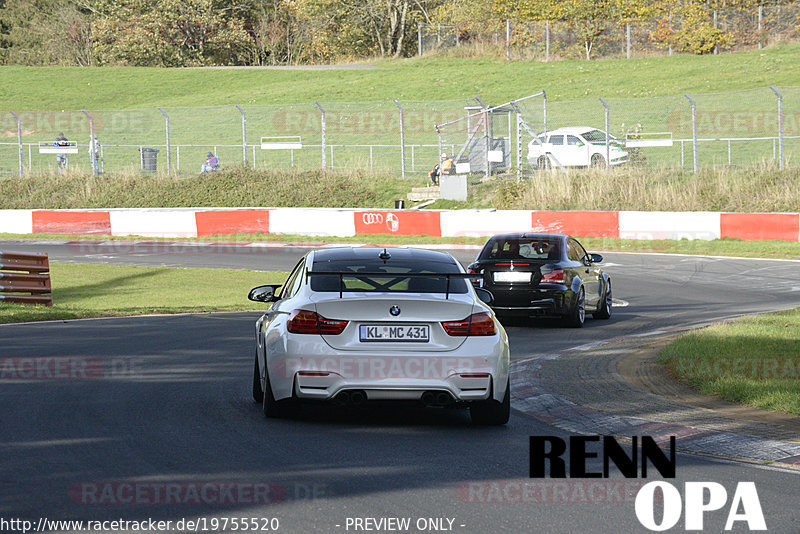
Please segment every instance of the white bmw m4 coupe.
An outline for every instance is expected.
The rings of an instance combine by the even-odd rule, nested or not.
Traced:
[[[327,401],[345,405],[356,405],[376,401],[404,401],[427,406],[469,408],[473,423],[498,426],[508,422],[510,409],[508,336],[489,305],[493,297],[488,290],[472,287],[468,274],[452,256],[444,252],[407,248],[326,248],[309,252],[299,261],[283,286],[267,285],[252,289],[248,298],[273,305],[256,323],[256,345],[253,382],[253,398],[262,404],[266,417],[287,416],[289,407],[300,401]]]

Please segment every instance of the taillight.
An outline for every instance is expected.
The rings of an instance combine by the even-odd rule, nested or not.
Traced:
[[[337,335],[342,333],[349,321],[330,319],[326,318],[312,311],[298,309],[292,312],[287,322],[287,329],[290,333],[307,334]]]
[[[451,336],[490,336],[495,334],[496,330],[494,322],[490,314],[486,312],[473,314],[462,321],[449,321],[441,323],[447,334]]]
[[[474,278],[470,278],[470,282],[475,285],[480,285],[482,281],[482,276],[481,272],[477,270],[472,268],[468,268],[467,271],[470,274],[474,274],[478,275],[478,276]]]
[[[543,273],[540,283],[565,284],[565,271],[560,269],[556,269],[549,273]]]

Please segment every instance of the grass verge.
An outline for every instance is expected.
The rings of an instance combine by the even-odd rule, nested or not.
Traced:
[[[719,324],[685,334],[661,351],[659,357],[673,376],[686,381],[702,393],[751,406],[800,416],[800,309],[743,318],[732,323]]]
[[[233,243],[238,242],[278,242],[297,245],[319,246],[333,243],[408,246],[434,244],[441,245],[484,245],[487,237],[444,237],[381,235],[364,235],[348,237],[329,237],[281,234],[238,234],[205,236],[189,240],[181,238],[144,238],[140,236],[120,236],[41,234],[18,234],[0,233],[0,240],[113,241],[203,242]],[[680,254],[800,260],[800,243],[779,241],[745,241],[727,238],[708,241],[696,240],[640,240],[581,237],[580,241],[588,250],[604,252],[630,252]]]
[[[283,283],[288,273],[224,269],[174,268],[50,263],[54,305],[50,307],[0,303],[0,323],[72,319],[96,317],[217,311],[264,310],[264,305],[247,300],[248,291],[255,286],[268,283]]]
[[[88,173],[30,174],[23,177],[0,179],[0,209],[65,209],[128,207],[228,207],[251,206],[289,207],[355,207],[392,208],[396,199],[405,199],[411,188],[424,185],[427,179],[398,179],[390,173],[254,170],[230,166],[221,172],[188,177],[165,175],[144,175],[135,172],[94,176]],[[644,168],[632,166],[603,170],[538,173],[526,179],[498,179],[483,183],[472,179],[467,202],[440,200],[426,208],[457,209],[486,208],[532,210],[724,211],[731,212],[796,212],[800,203],[800,178],[794,170],[781,170],[766,164],[753,167],[705,169],[697,174],[667,167]]]
[[[230,167],[220,172],[184,177],[161,174],[155,175],[144,175],[140,173],[93,175],[89,173],[33,174],[0,180],[0,209],[66,209],[124,207],[238,207],[242,206],[347,207],[370,206],[388,208],[394,206],[394,200],[404,198],[412,186],[421,185],[423,181],[397,179],[388,174],[352,172],[293,171],[263,171],[249,170],[242,167]]]

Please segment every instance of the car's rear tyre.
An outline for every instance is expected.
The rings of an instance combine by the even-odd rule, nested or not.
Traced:
[[[580,328],[583,326],[585,319],[585,292],[583,287],[581,287],[575,299],[572,309],[564,317],[564,325],[573,328]]]
[[[510,417],[510,382],[507,382],[506,389],[503,401],[499,402],[493,399],[477,403],[473,403],[470,407],[470,414],[472,422],[478,425],[497,426],[506,424]]]
[[[540,156],[537,160],[537,168],[541,170],[549,170],[551,166],[551,163],[549,157],[545,156]]]
[[[607,280],[605,293],[602,300],[598,306],[598,310],[592,314],[595,319],[610,319],[612,312],[612,290],[611,281]]]
[[[596,168],[605,167],[605,157],[600,154],[596,153],[591,156],[591,166],[592,168]]]
[[[261,381],[259,373],[258,361],[256,352],[253,375],[253,381],[252,392],[254,400],[259,403],[263,402],[263,391],[261,385]]]
[[[281,418],[290,415],[290,411],[292,406],[291,399],[285,399],[280,401],[276,401],[273,394],[269,378],[268,370],[265,370],[264,377],[264,384],[263,391],[262,408],[264,415],[268,418]]]

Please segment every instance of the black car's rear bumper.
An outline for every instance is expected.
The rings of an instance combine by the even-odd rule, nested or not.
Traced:
[[[514,290],[505,290],[494,287],[490,289],[495,297],[491,305],[498,315],[531,316],[563,315],[569,312],[571,301],[571,294],[564,285],[558,289]]]

